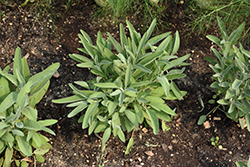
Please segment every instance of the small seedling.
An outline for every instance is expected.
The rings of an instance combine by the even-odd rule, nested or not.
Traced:
[[[212,137],[210,140],[211,140],[211,145],[216,146],[220,149],[224,148],[221,146],[223,145],[219,145],[219,137],[218,136],[215,138]]]

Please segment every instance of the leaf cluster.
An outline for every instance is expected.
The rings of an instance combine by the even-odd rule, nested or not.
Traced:
[[[208,30],[211,30],[217,26],[216,21],[216,17],[219,16],[223,19],[222,20],[228,29],[229,31],[233,31],[235,29],[245,20],[247,25],[246,27],[247,27],[243,34],[240,38],[239,40],[240,40],[246,44],[249,39],[249,24],[247,21],[249,17],[250,5],[249,1],[247,0],[188,0],[187,16],[191,16],[190,18],[192,21],[188,23],[187,30],[191,32],[190,35],[194,32],[196,32],[199,34],[205,35]]]
[[[78,121],[82,126],[83,129],[88,128],[88,134],[103,132],[102,143],[102,151],[104,151],[106,142],[113,132],[114,137],[118,137],[125,143],[125,131],[130,132],[138,129],[140,124],[145,123],[151,126],[155,135],[159,130],[159,119],[162,119],[162,129],[166,130],[170,128],[163,121],[171,122],[171,116],[176,115],[175,110],[166,105],[164,100],[172,100],[177,99],[181,100],[186,93],[185,91],[180,91],[173,80],[184,77],[183,72],[186,68],[178,69],[174,68],[178,66],[189,65],[183,62],[190,56],[188,55],[179,58],[175,56],[180,44],[179,34],[177,31],[173,37],[169,32],[150,38],[157,21],[154,20],[144,35],[139,34],[128,20],[126,23],[131,37],[126,37],[123,25],[120,23],[120,43],[117,41],[108,33],[108,39],[104,39],[99,31],[97,35],[96,44],[95,46],[87,33],[82,30],[79,35],[80,41],[84,47],[78,49],[91,57],[91,59],[78,54],[70,54],[71,58],[79,62],[78,67],[85,68],[89,68],[96,78],[87,82],[83,81],[77,81],[74,83],[83,88],[82,91],[72,84],[69,84],[75,95],[61,99],[53,100],[56,103],[70,103],[66,107],[76,107],[69,113],[68,117],[72,117],[80,113],[82,114]],[[126,154],[129,153],[134,141],[132,134],[127,147]]]
[[[250,132],[250,114],[249,110],[250,104],[250,85],[249,80],[250,76],[249,63],[250,52],[244,49],[242,45],[239,42],[239,49],[236,44],[242,33],[245,27],[245,23],[243,23],[235,30],[228,36],[226,32],[225,26],[219,17],[217,17],[218,24],[220,28],[222,36],[222,40],[212,35],[209,35],[206,37],[219,46],[221,50],[219,51],[213,48],[211,48],[215,55],[217,59],[211,58],[206,58],[211,64],[209,65],[215,73],[213,77],[215,81],[211,85],[211,86],[216,94],[213,98],[220,98],[217,102],[222,108],[225,112],[228,117],[237,122],[239,121],[242,128],[244,128],[245,122],[244,124],[243,116],[247,124],[248,129]]]
[[[250,167],[250,156],[247,163],[247,164],[241,161],[239,161],[235,163],[237,167]]]
[[[52,76],[59,67],[59,63],[53,64],[43,71],[31,77],[26,58],[21,58],[21,51],[19,47],[16,49],[13,66],[13,75],[8,72],[10,68],[8,65],[3,71],[0,67],[0,84],[1,82],[0,91],[0,153],[5,153],[5,157],[0,158],[0,166],[9,167],[13,159],[13,151],[15,150],[19,152],[23,158],[25,157],[34,155],[37,161],[42,162],[44,161],[43,155],[50,149],[51,145],[47,142],[49,139],[37,132],[42,130],[51,134],[55,135],[55,133],[47,127],[57,122],[57,120],[51,119],[37,121],[38,112],[35,108],[35,106],[42,98],[48,89],[50,81],[49,81]],[[27,166],[26,161],[19,161],[17,157],[16,162],[17,166],[22,165]]]

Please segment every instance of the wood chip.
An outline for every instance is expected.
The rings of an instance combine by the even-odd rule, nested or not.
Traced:
[[[218,121],[222,120],[221,119],[220,117],[213,117],[213,120]]]
[[[141,130],[145,133],[149,132],[148,131],[145,127]]]
[[[172,144],[171,146],[170,144],[168,147],[169,150],[172,150],[173,148]]]
[[[209,129],[211,126],[209,122],[210,121],[205,121],[203,124],[205,128],[205,129]]]
[[[162,149],[165,150],[167,149],[167,145],[166,144],[162,144]]]
[[[30,55],[28,52],[24,57],[25,57],[26,61]]]
[[[145,151],[145,154],[149,156],[154,156],[154,153],[151,151]]]
[[[53,77],[58,78],[60,77],[60,75],[58,71],[56,71],[54,75],[53,76]]]

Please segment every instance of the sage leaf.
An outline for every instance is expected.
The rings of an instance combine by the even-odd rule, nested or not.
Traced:
[[[134,140],[132,136],[129,140],[128,145],[127,145],[125,153],[126,155],[130,153],[131,149],[132,148],[134,144]]]
[[[154,110],[152,109],[146,109],[146,111],[148,115],[153,126],[152,125],[153,131],[154,132],[152,133],[157,134],[159,130],[159,123],[158,118]]]
[[[102,150],[101,148],[102,152],[105,150],[105,144],[109,138],[111,134],[111,128],[110,127],[106,129],[102,137]]]
[[[16,136],[16,139],[18,146],[19,147],[21,152],[27,156],[31,156],[32,154],[32,149],[30,145],[25,139],[24,137]]]
[[[82,125],[82,127],[84,130],[87,126],[89,119],[98,106],[99,104],[99,102],[94,102],[90,104],[85,114]]]

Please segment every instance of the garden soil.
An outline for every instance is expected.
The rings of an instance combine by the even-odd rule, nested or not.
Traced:
[[[15,4],[7,6],[0,6],[1,11],[5,14],[0,19],[0,65],[2,69],[9,64],[12,68],[14,54],[17,47],[21,47],[22,55],[26,57],[32,74],[38,73],[55,62],[60,62],[60,67],[57,74],[52,77],[50,86],[45,96],[37,106],[39,114],[39,119],[57,119],[58,123],[50,127],[56,134],[56,136],[41,132],[51,140],[52,148],[45,156],[45,162],[37,165],[43,167],[75,167],[96,166],[100,164],[105,167],[131,166],[136,167],[208,167],[233,167],[237,161],[247,162],[250,152],[250,134],[246,128],[242,130],[239,125],[226,117],[224,113],[217,111],[208,116],[206,124],[198,126],[197,122],[200,116],[207,113],[215,107],[207,102],[212,98],[213,93],[209,86],[212,82],[213,71],[209,68],[208,63],[203,57],[208,56],[213,57],[210,47],[217,47],[204,37],[193,34],[187,39],[185,11],[185,4],[170,4],[164,14],[166,16],[161,24],[165,28],[160,32],[174,31],[178,30],[181,35],[181,45],[177,56],[191,55],[187,61],[191,64],[185,70],[186,77],[175,81],[180,89],[188,92],[182,101],[169,101],[165,102],[172,108],[177,108],[176,115],[168,125],[171,129],[165,132],[160,130],[158,134],[154,135],[151,128],[142,126],[134,134],[135,143],[130,153],[125,155],[126,144],[112,137],[108,140],[105,152],[101,153],[101,139],[94,135],[88,135],[87,130],[83,130],[78,122],[79,115],[72,118],[66,118],[72,108],[66,108],[66,104],[61,105],[52,103],[51,100],[73,95],[68,83],[81,80],[86,81],[94,77],[89,70],[76,67],[76,62],[69,57],[69,53],[79,53],[77,48],[82,47],[79,43],[78,33],[81,29],[88,33],[94,42],[99,29],[105,37],[107,31],[113,35],[115,39],[119,40],[119,29],[116,23],[109,16],[105,19],[94,19],[92,16],[97,7],[93,2],[84,0],[77,4],[73,4],[72,8],[65,14],[65,6],[58,6],[59,12],[55,22],[52,22],[46,13],[41,13],[38,18],[29,12],[28,7],[23,8]],[[144,26],[140,21],[140,14],[132,15],[127,18],[136,28],[140,32]],[[210,138],[217,136],[220,138],[219,143],[223,149],[211,145]],[[201,113],[202,108],[198,98],[202,99],[204,103],[204,108]],[[220,36],[216,29],[208,33]],[[127,141],[132,134],[126,133]],[[57,29],[51,33],[54,28],[54,23]],[[34,166],[31,161],[29,166]],[[125,20],[117,20],[123,22]]]

